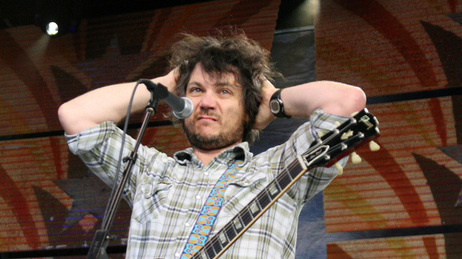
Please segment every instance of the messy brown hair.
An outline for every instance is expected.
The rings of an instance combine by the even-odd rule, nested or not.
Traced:
[[[205,72],[219,76],[225,73],[232,73],[243,89],[242,99],[246,113],[249,115],[249,120],[244,126],[243,140],[253,144],[259,134],[258,130],[253,129],[255,121],[262,99],[262,79],[266,79],[271,80],[274,76],[278,75],[269,60],[269,52],[263,48],[255,41],[249,38],[242,32],[236,32],[225,34],[221,32],[216,36],[199,37],[191,34],[182,34],[182,40],[175,43],[172,47],[172,55],[170,61],[171,68],[178,68],[179,74],[175,94],[179,96],[184,96],[186,91],[186,87],[190,79],[191,73],[197,64],[201,64]]]

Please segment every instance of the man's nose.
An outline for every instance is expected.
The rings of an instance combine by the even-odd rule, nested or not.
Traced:
[[[208,93],[207,91],[202,97],[199,104],[200,108],[210,109],[211,108],[215,108],[217,103],[216,96],[212,93]]]

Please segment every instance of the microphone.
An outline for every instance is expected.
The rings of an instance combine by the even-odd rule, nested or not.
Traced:
[[[167,87],[159,83],[154,83],[150,80],[146,79],[142,79],[137,82],[145,84],[147,89],[152,93],[155,93],[158,98],[163,100],[172,108],[174,116],[179,119],[185,119],[191,115],[193,111],[193,103],[189,98],[185,97],[178,97],[172,94],[168,91]]]

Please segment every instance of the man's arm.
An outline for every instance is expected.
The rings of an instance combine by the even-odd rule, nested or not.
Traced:
[[[309,117],[317,108],[321,109],[325,112],[330,114],[342,116],[350,116],[354,113],[364,108],[366,104],[366,97],[361,88],[341,83],[329,81],[316,81],[282,89],[281,98],[284,104],[284,109],[286,114],[292,117]],[[271,113],[269,109],[269,101],[273,93],[278,90],[267,80],[263,84],[263,100],[260,107],[255,128],[260,130],[264,128],[275,118]]]
[[[310,115],[315,110],[319,108],[325,112],[330,114],[342,116],[351,116],[351,114],[364,108],[366,103],[366,97],[363,91],[358,87],[336,82],[328,81],[318,81],[287,88],[282,91],[281,98],[284,102],[284,108],[287,114],[294,117],[305,117]]]
[[[59,119],[65,132],[70,135],[79,133],[84,130],[92,127],[106,121],[113,121],[116,123],[120,122],[125,116],[132,92],[136,83],[128,83],[118,84],[104,87],[93,90],[75,98],[61,105],[58,111]],[[149,100],[151,95],[144,85],[140,85],[137,89],[133,103],[132,112],[135,113],[144,110]],[[168,87],[171,92],[176,83],[175,76],[176,71],[172,70],[169,74],[152,80],[153,82],[160,83]]]

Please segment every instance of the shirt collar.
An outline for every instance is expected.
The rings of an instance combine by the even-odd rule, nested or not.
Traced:
[[[242,142],[237,145],[232,147],[225,150],[216,157],[215,160],[220,160],[224,162],[233,161],[237,159],[243,160],[246,164],[253,156],[250,150],[248,142]],[[201,163],[194,153],[192,148],[188,148],[183,150],[175,152],[173,157],[177,163],[184,165],[188,163],[201,164]]]

